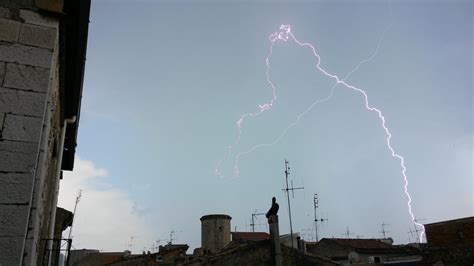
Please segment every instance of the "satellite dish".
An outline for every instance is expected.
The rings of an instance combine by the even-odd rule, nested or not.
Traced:
[[[163,262],[163,258],[162,255],[158,255],[155,257],[155,261],[158,262]]]
[[[129,250],[125,250],[123,253],[123,257],[125,258],[129,258],[131,255],[131,251]]]
[[[350,263],[358,263],[360,260],[359,254],[357,252],[351,251],[350,253],[349,251],[348,258]]]

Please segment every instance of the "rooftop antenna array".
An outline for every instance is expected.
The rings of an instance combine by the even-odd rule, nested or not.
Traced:
[[[159,239],[157,240],[152,244],[151,248],[152,252],[157,252],[155,251],[159,250],[159,243],[163,240]],[[155,244],[156,242],[156,246]]]
[[[389,231],[388,231],[384,228],[388,225],[390,224],[385,224],[384,221],[381,225],[381,229],[382,228],[380,232],[381,234],[382,232],[383,239],[387,239],[387,233],[391,232]]]
[[[173,237],[175,233],[175,232],[176,231],[172,230],[171,229],[170,234],[168,245],[172,245],[172,241],[175,240]]]
[[[135,238],[135,236],[131,236],[130,238],[130,242],[128,246],[128,247],[131,253],[133,246],[133,241]]]
[[[306,229],[301,229],[302,233],[303,239],[310,239],[314,240],[313,234],[313,230],[312,228],[308,228]]]
[[[318,195],[319,194],[315,193],[313,198],[314,208],[314,220],[315,232],[316,242],[318,242],[319,241],[318,236],[318,223],[321,222],[321,223],[325,221],[327,222],[329,220],[326,218],[318,218],[317,215],[317,209],[319,206],[319,200]]]
[[[255,220],[256,218],[258,219],[257,215],[258,216],[265,215],[265,213],[257,213],[257,211],[256,209],[254,213],[252,213],[251,223],[250,226],[252,227],[252,231],[254,234],[255,230],[255,225],[264,225],[262,224],[255,224]]]
[[[409,239],[409,243],[412,243],[414,238],[416,240],[417,237],[414,237],[415,230],[414,232],[411,228],[408,232],[409,237],[408,241]]]
[[[342,235],[343,235],[347,238],[348,238],[352,235],[354,234],[352,233],[351,233],[348,226],[347,225],[346,230]]]
[[[291,180],[291,189],[288,185],[288,177],[290,174],[289,170],[290,171],[289,163],[285,158],[285,172],[286,188],[282,189],[286,193],[287,197],[288,207],[289,214],[290,232],[291,242],[292,248],[294,248],[293,233],[292,225],[291,208],[290,202],[289,191],[293,192],[292,193],[292,197],[294,198],[294,190],[304,189],[304,187],[293,187],[293,184]]]

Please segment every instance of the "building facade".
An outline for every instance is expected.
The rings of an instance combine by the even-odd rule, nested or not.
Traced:
[[[72,170],[73,166],[80,107],[90,5],[90,1],[30,0],[1,0],[0,5],[0,255],[0,265],[48,265],[54,260],[50,255],[53,249],[58,187],[63,170]]]
[[[231,241],[231,237],[230,222],[232,218],[228,215],[222,214],[212,214],[200,217],[201,223],[201,247],[204,253],[214,253],[223,248]]]

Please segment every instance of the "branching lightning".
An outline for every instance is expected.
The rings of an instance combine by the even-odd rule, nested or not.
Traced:
[[[359,93],[363,96],[365,103],[365,107],[368,111],[375,112],[379,117],[382,126],[386,134],[386,144],[391,153],[391,155],[399,161],[404,182],[404,192],[408,199],[407,204],[409,214],[413,223],[417,226],[421,228],[419,238],[421,243],[425,231],[423,225],[417,222],[411,206],[412,200],[410,193],[408,191],[408,178],[406,172],[407,170],[404,157],[397,153],[391,144],[392,134],[386,124],[385,118],[381,110],[369,104],[368,95],[364,90],[346,82],[350,75],[357,71],[361,65],[372,60],[377,54],[385,34],[391,26],[391,23],[385,30],[373,54],[368,58],[362,61],[342,79],[335,75],[330,73],[321,67],[321,58],[316,49],[311,43],[303,42],[300,41],[292,34],[290,25],[281,25],[280,30],[274,33],[269,36],[270,44],[269,53],[266,59],[266,76],[267,82],[272,89],[272,99],[267,103],[259,104],[259,110],[253,113],[249,113],[242,115],[236,123],[237,131],[237,137],[233,145],[229,146],[225,157],[218,164],[215,170],[216,175],[223,177],[219,169],[221,165],[231,154],[233,149],[240,141],[242,133],[242,126],[245,119],[249,117],[254,117],[259,115],[268,110],[270,110],[277,99],[276,92],[276,87],[270,78],[270,61],[275,43],[278,41],[286,42],[290,40],[302,47],[310,49],[316,60],[316,69],[336,82],[331,89],[327,97],[315,101],[290,124],[283,131],[275,140],[269,143],[264,143],[256,145],[246,151],[237,153],[235,157],[233,173],[235,177],[240,175],[240,171],[238,166],[240,157],[250,153],[260,148],[272,146],[279,142],[291,128],[298,124],[303,117],[318,104],[325,102],[331,99],[335,89],[338,85],[342,85],[347,88]]]

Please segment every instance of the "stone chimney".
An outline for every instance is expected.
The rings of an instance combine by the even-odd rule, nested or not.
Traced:
[[[268,217],[269,228],[270,232],[270,237],[272,248],[272,254],[274,257],[275,266],[281,266],[282,264],[282,255],[280,241],[279,230],[278,215],[272,215]]]

